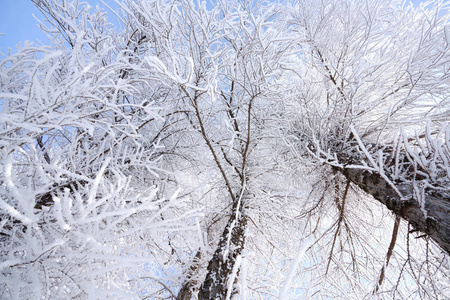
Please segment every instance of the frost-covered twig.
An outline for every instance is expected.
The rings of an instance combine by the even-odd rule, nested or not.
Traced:
[[[383,164],[382,152],[379,152],[379,156],[378,163],[376,163],[372,156],[367,149],[359,137],[359,136],[353,125],[350,125],[350,128],[353,135],[357,141],[360,148],[363,152],[365,156],[369,161],[371,164],[373,168],[367,170],[371,171],[375,170],[391,187],[399,196],[400,198],[404,198],[402,194],[395,185],[388,177],[385,173],[384,169]]]

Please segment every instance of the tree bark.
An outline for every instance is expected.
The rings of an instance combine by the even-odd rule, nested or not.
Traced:
[[[420,231],[425,233],[431,237],[443,250],[450,254],[450,192],[443,190],[425,190],[425,215],[418,200],[414,196],[414,190],[413,183],[408,181],[396,183],[396,187],[405,198],[401,198],[390,184],[387,183],[380,174],[379,174],[362,169],[350,168],[337,168],[343,175],[366,192],[382,203],[390,210],[410,223],[416,231]],[[359,164],[362,159],[357,159],[340,152],[337,155],[340,162],[348,165],[355,164]]]
[[[201,265],[202,254],[202,250],[200,249],[199,249],[196,254],[192,263],[188,271],[187,277],[184,283],[177,296],[176,300],[190,300],[195,293],[199,283],[197,278],[197,274],[199,269]]]
[[[243,212],[243,205],[236,201],[233,206],[233,211],[223,232],[216,250],[212,258],[209,262],[207,269],[208,272],[199,292],[198,296],[198,300],[226,299],[227,294],[232,293],[232,291],[228,291],[237,280],[238,275],[235,269],[240,267],[236,263],[244,248],[245,240],[245,231],[247,227],[248,218]],[[235,273],[235,278],[232,277],[234,269]],[[233,279],[233,283],[229,281]]]

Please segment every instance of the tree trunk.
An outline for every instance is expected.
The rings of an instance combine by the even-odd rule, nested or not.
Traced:
[[[176,300],[188,300],[192,299],[192,295],[195,294],[195,291],[198,286],[199,282],[198,281],[197,275],[199,268],[201,265],[202,254],[202,250],[200,249],[199,249],[196,254],[192,263],[188,271],[185,282],[184,281],[183,285],[178,294]]]
[[[247,218],[243,211],[243,205],[239,205],[237,200],[233,206],[233,210],[228,222],[223,232],[216,250],[212,258],[209,262],[207,269],[208,272],[199,292],[198,296],[198,300],[225,299],[228,294],[232,295],[232,286],[237,280],[239,268],[238,261],[244,247],[245,241],[245,232],[247,225]]]

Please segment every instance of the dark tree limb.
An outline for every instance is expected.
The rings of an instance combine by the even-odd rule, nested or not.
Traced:
[[[81,188],[89,182],[82,180],[74,180],[67,183],[61,184],[59,185],[55,183],[50,189],[49,191],[36,195],[35,200],[36,198],[34,209],[39,210],[40,210],[45,206],[51,206],[54,202],[52,197],[58,193],[63,192],[66,188],[67,189],[71,192],[73,192]]]
[[[198,288],[199,283],[198,279],[196,275],[197,274],[200,267],[201,267],[202,251],[203,250],[199,249],[196,254],[192,263],[188,270],[188,271],[185,282],[183,284],[176,298],[176,300],[188,300],[192,299],[193,296]]]
[[[242,253],[245,243],[245,233],[248,221],[248,217],[243,212],[243,204],[239,205],[239,201],[234,203],[233,207],[233,211],[223,232],[215,252],[207,267],[208,272],[204,281],[201,286],[198,296],[199,300],[221,299],[225,299],[229,291],[230,284],[229,280],[230,280],[238,258]]]
[[[228,192],[234,203],[236,200],[233,191],[227,176],[218,157],[209,137],[207,135],[202,117],[199,110],[198,101],[199,94],[195,91],[193,98],[186,89],[182,85],[182,89],[186,95],[190,100],[195,110],[195,114],[199,124],[202,136],[209,149],[220,172],[225,182]]]
[[[402,199],[394,189],[380,174],[362,169],[354,168],[336,168],[348,179],[386,206],[390,210],[410,223],[415,230],[428,234],[447,254],[450,254],[450,190],[425,190],[425,204],[424,208],[427,214],[425,217],[418,199],[415,198],[414,187],[412,182],[408,181],[396,183],[396,187],[403,197]],[[345,155],[343,150],[337,155],[340,162],[347,165],[351,165],[360,164],[361,159]]]
[[[375,289],[374,293],[378,291],[382,284],[384,280],[385,275],[385,271],[387,267],[389,264],[390,259],[393,253],[393,250],[395,246],[396,242],[401,218],[398,216],[396,216],[392,235],[390,243],[386,257],[386,262],[384,266],[382,267],[378,283]]]

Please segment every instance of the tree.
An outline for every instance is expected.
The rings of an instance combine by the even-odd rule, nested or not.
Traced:
[[[300,47],[311,59],[312,68],[316,68],[322,81],[318,88],[324,101],[312,104],[327,121],[316,125],[306,137],[313,146],[316,157],[334,161],[335,157],[327,157],[327,150],[337,154],[336,165],[348,165],[343,170],[345,176],[412,224],[416,229],[428,233],[446,252],[450,253],[449,235],[450,223],[447,212],[449,196],[447,186],[448,178],[448,128],[445,122],[448,111],[448,95],[447,91],[448,69],[446,65],[448,61],[448,27],[445,16],[437,16],[442,4],[437,4],[431,11],[418,17],[417,12],[397,11],[390,4],[372,3],[363,7],[353,3],[338,5],[330,1],[320,6],[321,14],[314,13],[316,8],[306,4],[300,5],[294,22],[303,42]],[[411,34],[413,21],[420,24],[421,36]],[[391,20],[398,18],[410,21],[402,23]],[[401,43],[408,44],[408,48],[395,47]],[[421,128],[411,128],[409,124],[420,124]],[[398,136],[393,137],[392,130],[399,130]],[[360,15],[360,18],[350,18],[348,12],[352,15]],[[417,129],[415,136],[409,132]],[[359,165],[362,159],[365,167]],[[307,116],[303,120],[313,119]],[[370,174],[364,170],[377,173]]]
[[[208,9],[205,3],[189,1],[125,1],[116,13],[122,29],[117,31],[108,23],[104,12],[77,1],[33,0],[47,18],[40,25],[54,43],[49,47],[24,46],[1,62],[1,180],[1,281],[4,298],[26,298],[38,291],[40,297],[79,297],[208,299],[287,298],[292,293],[297,298],[333,297],[346,299],[419,297],[433,299],[446,298],[450,293],[448,284],[450,147],[448,120],[449,33],[448,4],[438,2],[428,9],[402,6],[396,1],[300,1],[292,5],[245,1],[223,1]],[[415,231],[426,233],[412,239]]]
[[[152,82],[141,78],[143,69],[129,57],[133,49],[132,37],[125,36],[126,43],[121,43],[121,34],[110,35],[112,30],[101,10],[90,14],[85,6],[74,2],[35,1],[47,16],[47,21],[56,27],[45,29],[54,42],[54,47],[37,47],[27,45],[2,61],[1,82],[2,93],[1,200],[2,298],[22,299],[31,298],[86,298],[95,295],[99,298],[126,298],[142,289],[138,277],[145,277],[145,270],[162,269],[171,250],[170,241],[179,239],[177,232],[197,232],[193,218],[200,216],[199,212],[188,208],[182,198],[177,198],[175,189],[166,183],[164,172],[159,175],[161,150],[158,135],[163,117],[157,104],[158,96],[149,94]],[[165,288],[167,282],[155,278],[155,289]],[[161,252],[150,252],[151,248],[158,248]]]

